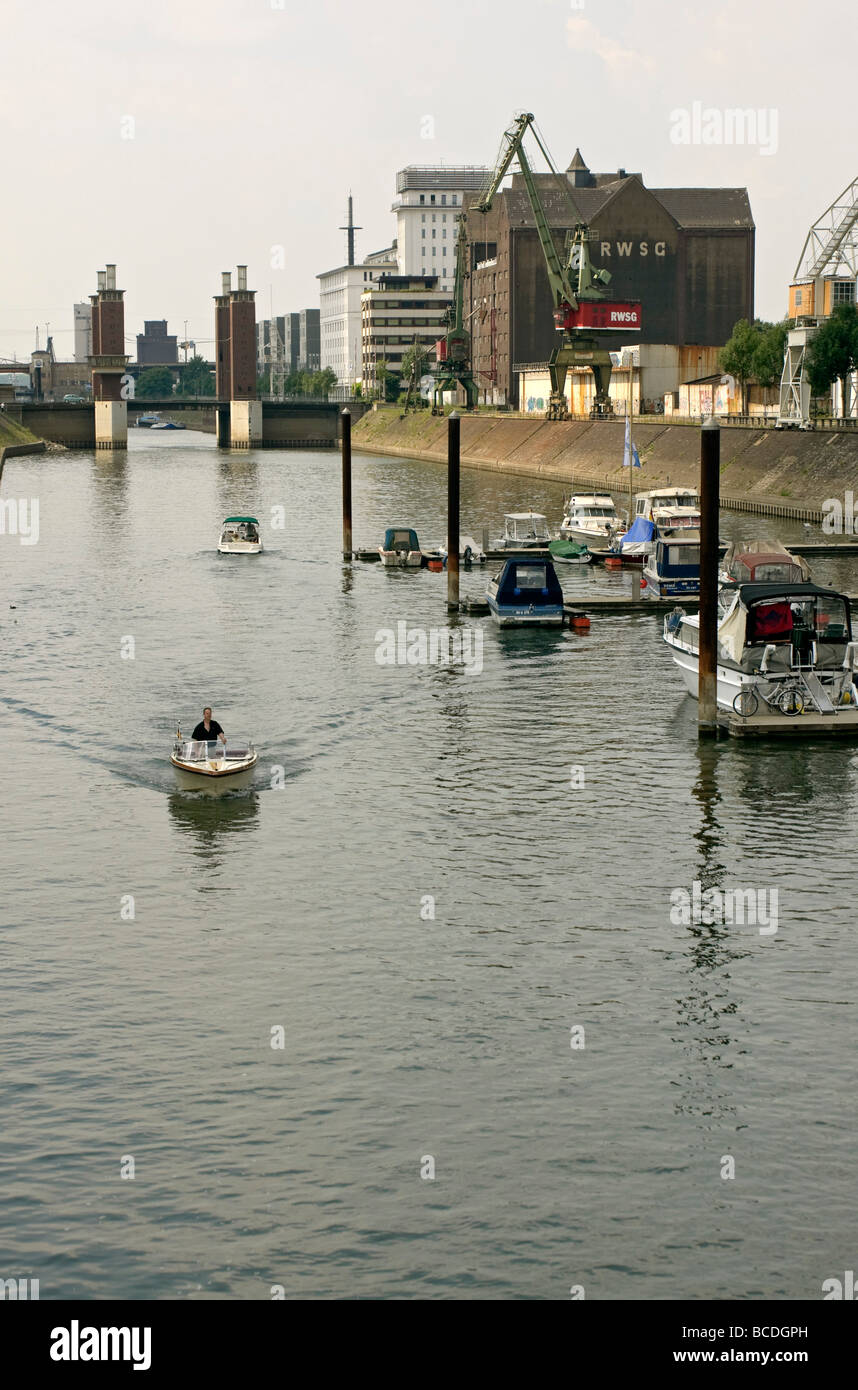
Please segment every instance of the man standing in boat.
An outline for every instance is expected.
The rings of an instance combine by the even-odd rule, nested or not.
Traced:
[[[212,718],[212,712],[211,707],[205,707],[203,714],[203,720],[197,724],[193,731],[192,738],[199,741],[214,742],[219,739],[226,744],[226,736],[220,724]]]

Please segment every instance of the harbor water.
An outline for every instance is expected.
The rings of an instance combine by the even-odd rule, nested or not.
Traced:
[[[332,451],[219,453],[208,435],[132,431],[127,455],[57,454],[8,460],[3,496],[39,500],[38,543],[0,535],[3,748],[2,1080],[3,1277],[38,1277],[42,1298],[268,1299],[279,1285],[287,1298],[567,1299],[808,1299],[855,1264],[854,1185],[856,965],[853,949],[858,750],[827,743],[697,743],[695,716],[651,613],[593,618],[590,631],[500,631],[485,617],[466,619],[479,664],[380,661],[382,634],[445,627],[446,575],[342,564],[339,455]],[[444,541],[445,475],[439,464],[354,455],[355,545],[377,545],[387,525],[415,526],[424,547]],[[260,754],[251,790],[217,797],[178,791],[168,757],[177,722],[188,733],[208,703],[230,737],[252,736]],[[498,535],[504,511],[534,508],[559,525],[563,487],[463,469],[462,531]],[[777,925],[677,920],[676,901],[695,887],[766,894]],[[257,515],[266,549],[257,559],[216,553],[224,516]],[[571,567],[560,575],[568,600],[624,591],[629,575]],[[787,522],[725,514],[723,536],[822,539]],[[858,592],[858,561],[818,560],[813,578]],[[485,572],[463,574],[463,594],[482,595]]]

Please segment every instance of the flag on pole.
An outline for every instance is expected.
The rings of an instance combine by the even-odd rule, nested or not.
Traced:
[[[630,418],[626,416],[623,467],[641,468],[641,463],[636,445],[631,440]]]

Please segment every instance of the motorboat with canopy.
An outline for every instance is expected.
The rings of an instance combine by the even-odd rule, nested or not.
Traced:
[[[852,640],[850,600],[846,595],[811,583],[740,583],[728,594],[729,602],[718,623],[717,698],[719,708],[748,716],[764,704],[786,715],[807,712],[853,719],[858,730],[858,691],[854,685],[858,643]],[[665,619],[663,636],[690,694],[697,696],[699,661],[699,616],[677,608]]]
[[[256,517],[249,516],[232,516],[226,518],[223,524],[218,549],[221,553],[242,554],[255,554],[260,552],[263,548],[259,532],[259,523]]]
[[[696,597],[700,590],[700,540],[657,538],[652,552],[646,556],[643,572],[643,577],[646,582],[647,596],[660,597]]]
[[[781,542],[769,540],[754,540],[746,542],[737,541],[729,545],[719,568],[719,581],[725,585],[740,583],[800,583],[810,581],[810,568],[804,559],[791,553]]]
[[[529,625],[561,626],[564,614],[562,589],[551,561],[540,558],[511,557],[504,562],[503,569],[488,582],[486,594],[491,615],[500,626]]]
[[[527,512],[506,514],[504,518],[504,533],[498,542],[498,549],[516,550],[542,548],[547,549],[551,538],[545,514]]]
[[[418,568],[422,566],[424,558],[415,529],[400,527],[386,528],[383,544],[378,547],[382,565],[388,567],[399,567]]]

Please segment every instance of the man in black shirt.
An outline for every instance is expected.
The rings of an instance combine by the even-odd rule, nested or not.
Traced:
[[[212,718],[212,711],[210,707],[205,707],[203,714],[203,720],[193,729],[192,739],[214,743],[219,738],[226,744],[226,737],[220,724]]]

